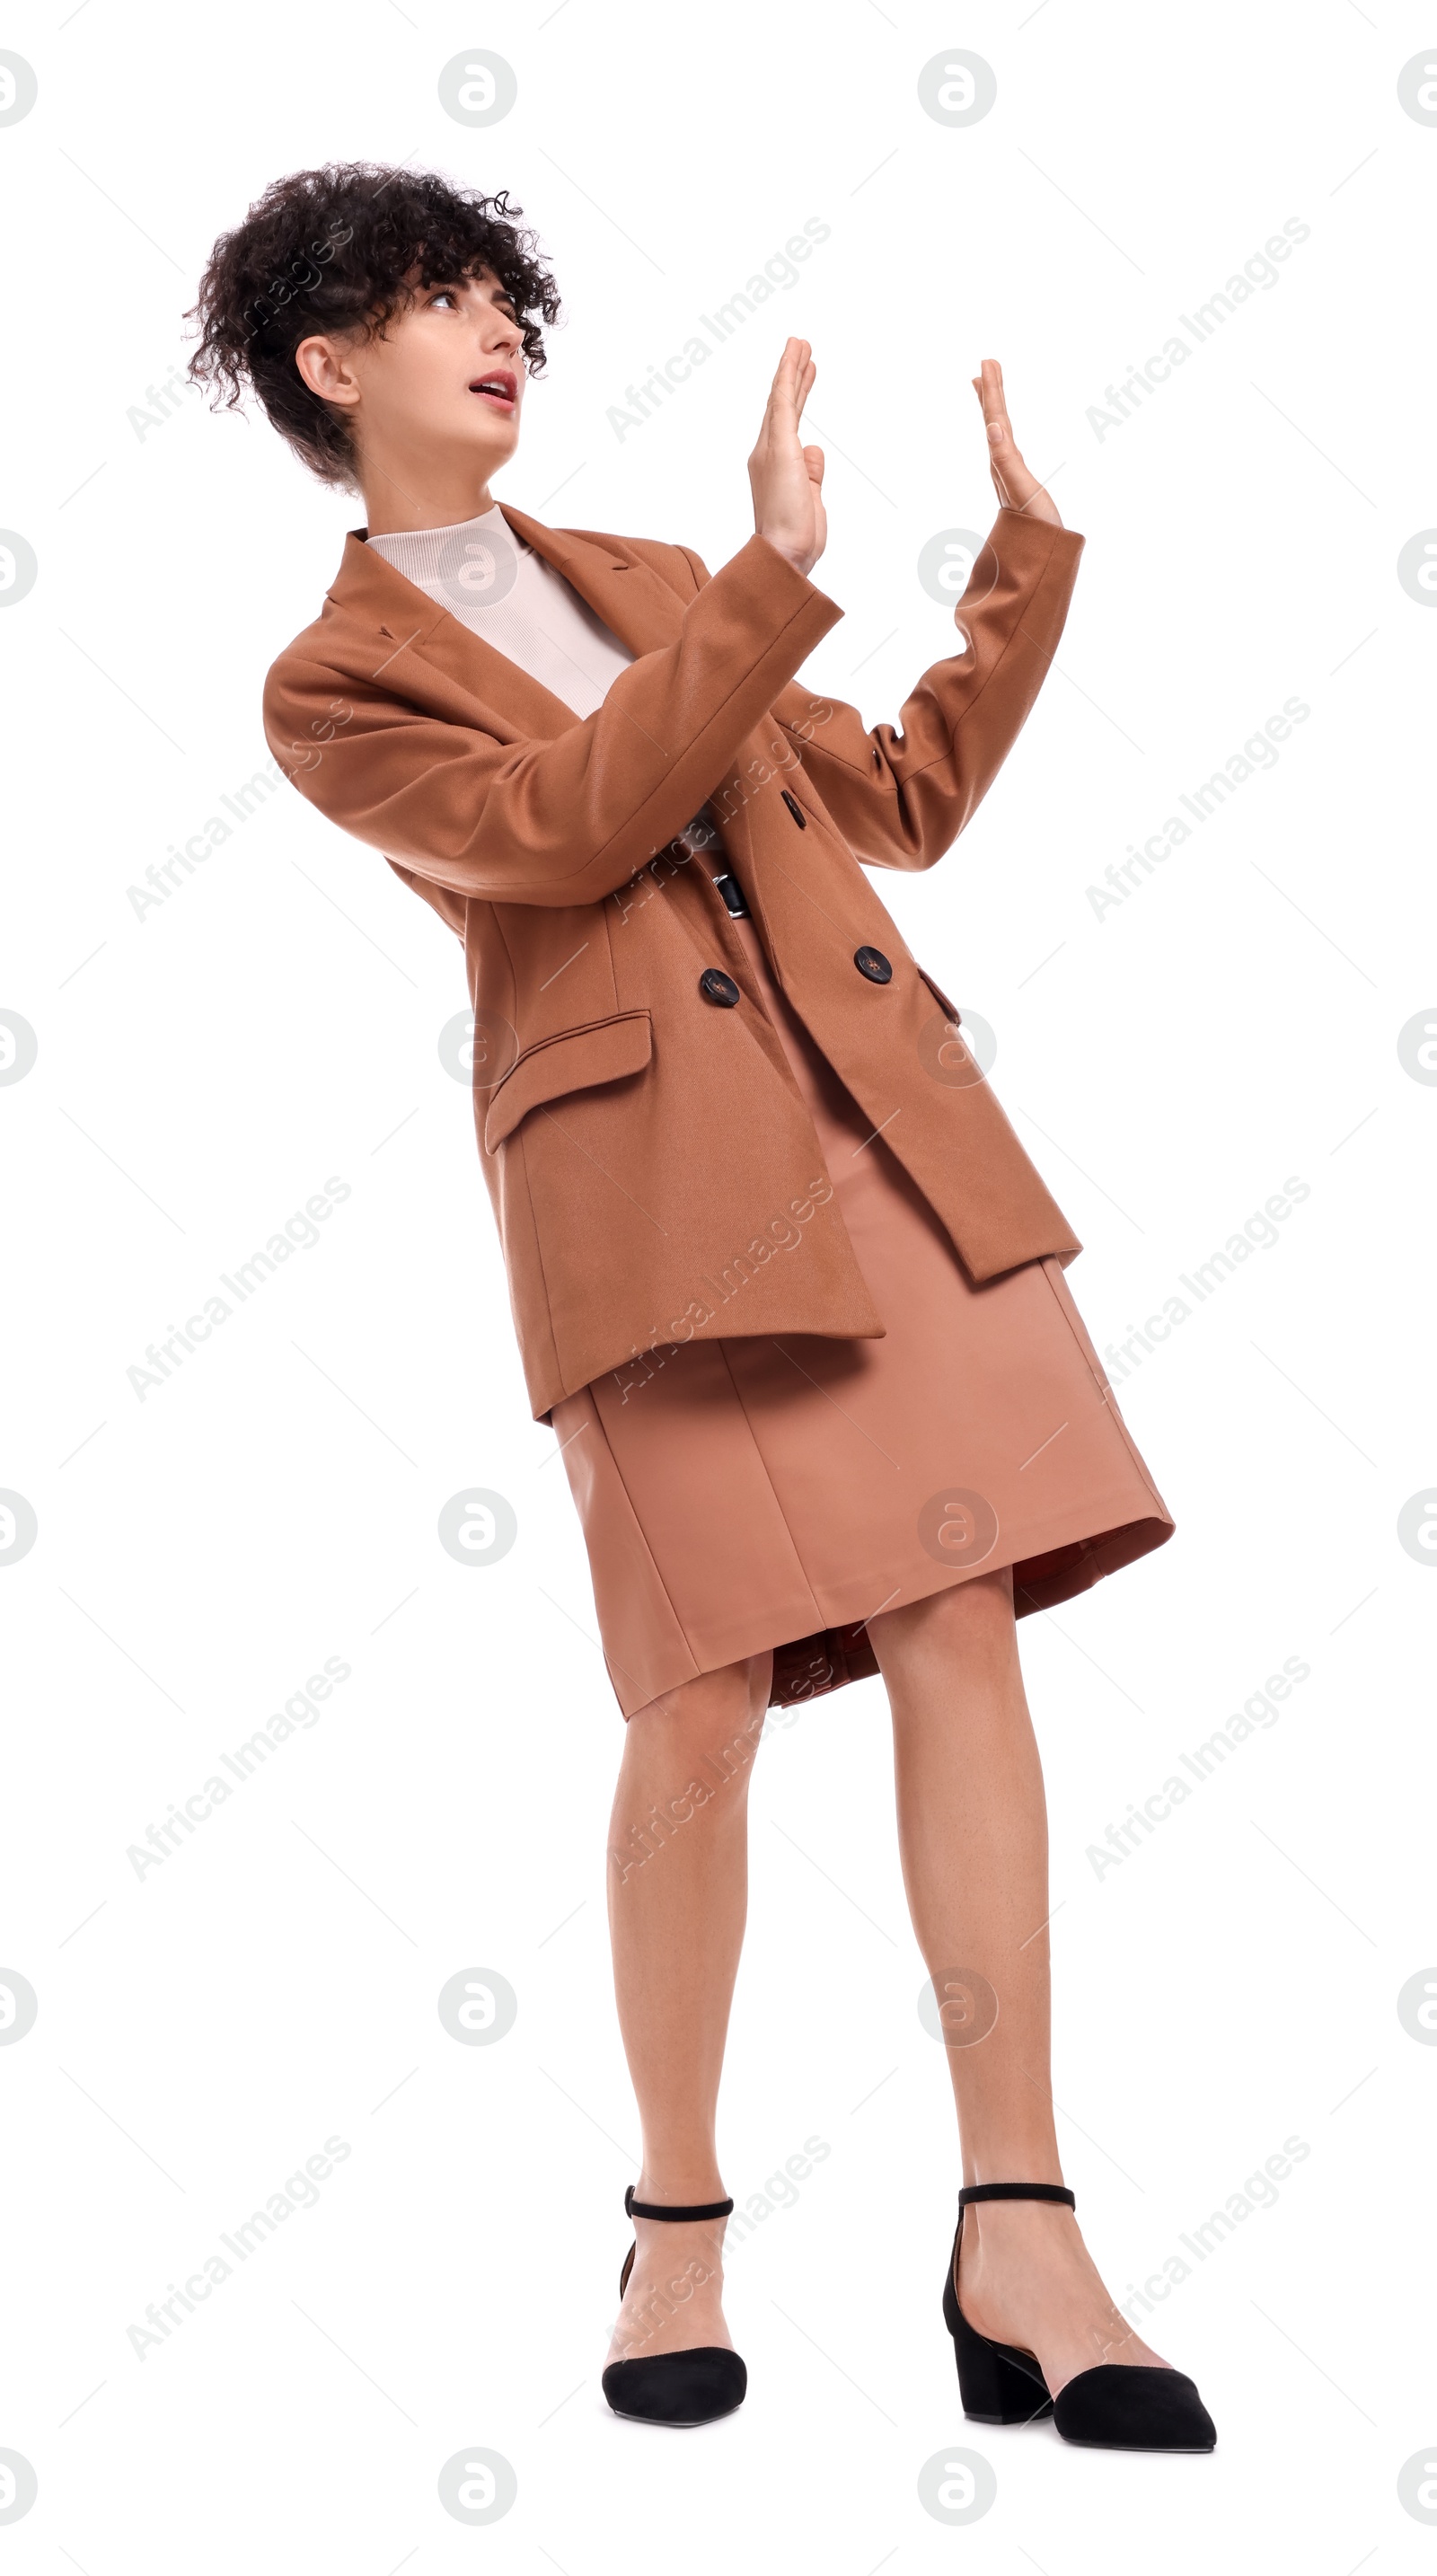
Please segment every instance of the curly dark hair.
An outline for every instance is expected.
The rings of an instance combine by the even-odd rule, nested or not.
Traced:
[[[493,195],[454,187],[437,175],[366,163],[337,163],[279,178],[251,207],[245,221],[216,241],[187,320],[199,321],[199,345],[187,368],[195,383],[211,388],[216,407],[234,408],[252,389],[275,427],[322,482],[357,489],[357,454],[347,413],[313,393],[297,371],[292,353],[303,339],[317,333],[379,334],[416,291],[458,282],[485,267],[492,270],[515,301],[528,373],[538,374],[546,364],[539,320],[552,325],[561,310],[555,281],[539,258],[537,237],[514,221],[524,213],[504,189]]]

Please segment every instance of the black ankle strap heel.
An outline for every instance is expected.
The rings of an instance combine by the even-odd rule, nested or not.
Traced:
[[[747,2370],[742,2358],[729,2347],[704,2346],[610,2363],[602,2373],[602,2389],[613,2412],[633,2420],[689,2427],[713,2421],[735,2410],[746,2396]],[[625,2191],[624,2208],[629,2217],[687,2224],[729,2217],[735,2205],[731,2197],[703,2204],[655,2204],[637,2200],[632,2183]],[[624,2261],[618,2281],[621,2300],[626,2290],[637,2251],[636,2240]]]
[[[1192,2379],[1173,2369],[1149,2365],[1100,2364],[1065,2381],[1053,2399],[1034,2353],[979,2334],[962,2313],[957,2292],[964,2212],[974,2202],[1026,2200],[1076,2206],[1074,2193],[1064,2186],[1031,2183],[993,2183],[962,2187],[959,2194],[959,2215],[944,2285],[943,2314],[953,2340],[964,2414],[974,2421],[1013,2426],[1052,2418],[1059,2436],[1072,2443],[1092,2447],[1181,2452],[1210,2451],[1216,2444],[1216,2431]]]
[[[704,2204],[662,2205],[638,2201],[635,2196],[635,2185],[626,2188],[624,2203],[626,2214],[642,2218],[682,2223],[726,2217],[732,2213],[734,2206],[732,2197]]]
[[[991,2183],[964,2187],[959,2192],[960,2217],[965,2208],[974,2202],[1005,2200],[1024,2200],[1061,2203],[1075,2210],[1075,2194],[1067,2187],[1048,2184],[1008,2183]]]

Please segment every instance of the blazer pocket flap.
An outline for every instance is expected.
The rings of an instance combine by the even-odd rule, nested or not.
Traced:
[[[917,970],[922,980],[938,1003],[946,1016],[954,1026],[960,1025],[960,1014],[927,970],[920,966]]]
[[[606,1082],[641,1070],[652,1055],[651,1018],[647,1008],[618,1014],[559,1033],[524,1050],[493,1090],[484,1125],[484,1147],[491,1153],[532,1108],[573,1090]]]

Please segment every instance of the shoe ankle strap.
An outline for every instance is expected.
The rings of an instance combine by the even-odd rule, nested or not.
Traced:
[[[1037,2183],[990,2183],[963,2187],[959,2195],[959,2214],[969,2205],[976,2202],[1004,2200],[1026,2200],[1064,2204],[1075,2209],[1075,2194],[1068,2187]]]
[[[726,2217],[732,2213],[735,2205],[732,2197],[704,2204],[662,2205],[636,2200],[634,2185],[626,2188],[624,2205],[627,2215],[648,2219],[675,2222],[690,2222]]]

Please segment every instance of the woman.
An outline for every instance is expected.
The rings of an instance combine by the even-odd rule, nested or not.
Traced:
[[[1079,1247],[961,1039],[957,1013],[908,952],[861,866],[929,867],[965,824],[1026,718],[1061,630],[1081,548],[1015,448],[995,362],[977,380],[1000,511],[958,608],[955,652],[922,676],[895,730],[806,690],[794,675],[841,612],[807,577],[824,548],[823,453],[797,435],[815,369],[807,342],[786,342],[749,467],[756,533],[715,576],[682,546],[547,527],[489,494],[517,447],[525,387],[559,298],[513,208],[429,176],[355,165],[282,179],[216,248],[201,287],[195,373],[233,401],[251,389],[304,462],[366,506],[319,618],[272,666],[264,714],[274,756],[322,813],[381,851],[464,941],[476,1022],[475,1114],[534,1414],[557,1432],[588,1545],[607,1666],[627,1730],[611,1827],[609,1900],[618,2007],[645,2140],[604,2392],[620,2414],[689,2425],[730,2412],[747,2386],[721,2307],[724,2195],[715,2146],[716,2092],[746,1909],[746,1783],[767,1710],[881,1672],[891,1705],[904,1883],[948,2042],[966,2176],[943,2292],[966,2412],[982,2421],[1054,2420],[1067,2439],[1132,2448],[1209,2449],[1216,2436],[1195,2387],[1137,2337],[1101,2285],[1062,2185],[1049,2090],[1046,1816],[1014,1625],[1165,1541],[1173,1524],[1120,1418],[1061,1274]]]

